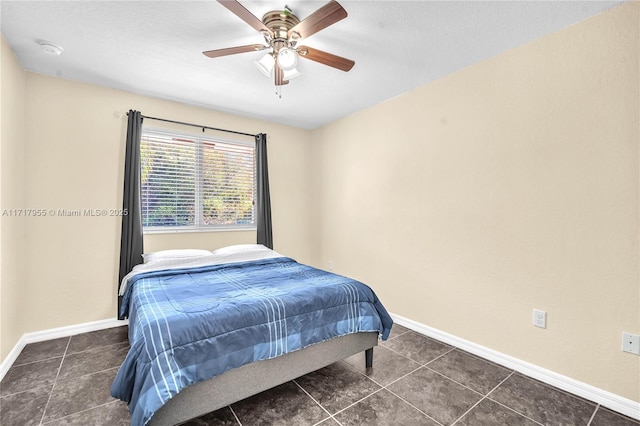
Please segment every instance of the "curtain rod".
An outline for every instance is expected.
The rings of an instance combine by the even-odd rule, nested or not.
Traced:
[[[200,125],[184,122],[166,119],[154,117],[146,116],[141,114],[141,117],[147,119],[161,121],[176,124],[201,128],[204,133],[205,129],[225,132],[253,137],[255,138],[256,134],[252,134],[248,133],[231,130],[212,127]],[[128,112],[125,114],[128,115]]]

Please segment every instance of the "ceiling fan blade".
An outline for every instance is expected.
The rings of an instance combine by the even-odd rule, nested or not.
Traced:
[[[289,37],[294,32],[299,34],[301,38],[306,38],[339,21],[347,17],[347,12],[341,5],[334,0],[331,0],[330,2],[314,12],[302,21],[289,30]]]
[[[235,0],[218,0],[218,2],[241,19],[247,23],[255,29],[260,32],[265,32],[271,35],[271,32],[267,26],[259,19],[249,11],[241,4]]]
[[[233,47],[207,51],[203,52],[204,55],[213,58],[247,52],[258,51],[263,50],[269,47],[259,44],[255,44],[253,45],[249,45]]]
[[[345,58],[320,50],[304,46],[300,46],[299,49],[299,56],[340,70],[347,72],[355,65],[355,61]]]
[[[275,85],[277,86],[281,86],[289,83],[289,81],[288,80],[284,80],[284,72],[277,63],[276,63],[274,67],[274,75]]]

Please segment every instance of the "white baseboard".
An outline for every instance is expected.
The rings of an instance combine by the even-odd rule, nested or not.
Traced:
[[[78,334],[126,325],[128,324],[128,320],[107,319],[69,326],[34,332],[24,334],[19,340],[14,347],[0,365],[0,380],[2,380],[23,349],[27,344],[54,339],[71,336]]]
[[[640,420],[640,403],[620,396],[593,386],[524,361],[460,338],[450,334],[395,314],[390,314],[396,323],[422,334],[459,348],[513,370],[568,392],[579,396],[635,419]]]

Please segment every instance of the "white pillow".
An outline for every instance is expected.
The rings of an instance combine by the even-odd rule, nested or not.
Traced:
[[[223,263],[245,262],[255,260],[274,258],[283,256],[261,244],[242,244],[237,245],[224,247],[213,251],[212,254],[216,262]]]
[[[203,249],[174,249],[170,250],[165,250],[149,253],[143,254],[142,256],[145,264],[157,260],[178,259],[194,258],[203,256],[207,256],[211,255],[211,252]]]
[[[240,253],[255,251],[265,251],[269,249],[263,245],[259,244],[239,244],[237,245],[233,245],[220,248],[213,251],[212,253],[216,255],[230,255]]]

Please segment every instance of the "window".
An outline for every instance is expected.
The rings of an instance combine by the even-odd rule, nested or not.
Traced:
[[[248,143],[210,138],[205,136],[143,128],[141,140],[141,200],[143,227],[145,231],[169,231],[255,228],[255,172],[254,143]]]

